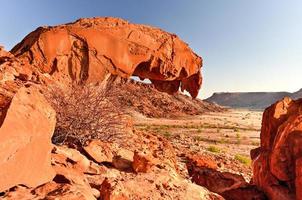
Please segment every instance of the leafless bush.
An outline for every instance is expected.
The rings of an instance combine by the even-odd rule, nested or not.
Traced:
[[[84,86],[74,86],[67,89],[63,89],[56,86],[48,88],[46,96],[49,101],[57,113],[57,121],[55,131],[52,140],[53,144],[79,144],[84,145],[88,139],[99,139],[103,141],[112,141],[120,137],[126,123],[124,114],[116,99],[117,90],[103,89],[102,87],[93,85],[86,85]]]

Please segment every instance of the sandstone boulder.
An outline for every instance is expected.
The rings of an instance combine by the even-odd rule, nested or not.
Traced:
[[[149,152],[149,154],[145,152],[139,152],[135,151],[134,154],[133,160],[132,167],[135,172],[144,172],[144,173],[148,172],[155,163],[155,159],[153,157]]]
[[[153,27],[143,25],[133,24],[121,19],[108,17],[104,18],[100,18],[80,19],[73,23],[51,27],[41,27],[31,33],[10,51],[24,63],[29,63],[42,72],[48,74],[60,82],[74,82],[78,83],[93,82],[99,82],[105,79],[107,73],[127,78],[131,76],[137,76],[142,79],[149,78],[158,90],[173,93],[177,92],[180,88],[189,92],[191,96],[196,97],[200,88],[202,81],[200,70],[202,63],[202,59],[198,56],[181,40],[177,36]]]
[[[95,175],[101,174],[101,167],[94,163],[90,161],[83,155],[78,151],[74,149],[63,146],[56,146],[52,153],[52,166],[56,173],[56,175],[53,180],[55,184],[48,183],[39,190],[35,190],[38,196],[43,196],[47,197],[47,199],[52,197],[62,199],[77,199],[94,200],[97,198],[97,191],[91,187],[87,178],[86,174]],[[92,172],[91,168],[95,169]]]
[[[255,184],[265,192],[269,198],[273,200],[302,199],[302,192],[301,171],[302,167],[301,163],[302,153],[302,99],[294,101],[289,98],[284,98],[267,108],[264,112],[261,131],[261,147],[250,152],[253,159],[253,183]]]
[[[228,172],[219,171],[218,167],[215,161],[205,155],[196,154],[196,155],[186,157],[188,158],[187,166],[189,175],[194,183],[204,187],[211,191],[219,194],[227,200],[239,200],[243,199],[248,200],[265,200],[266,196],[262,192],[258,190],[256,186],[248,184],[245,180],[243,176],[235,174]]]
[[[54,172],[51,166],[51,139],[55,126],[55,112],[50,106],[36,87],[31,87],[27,88],[23,87],[17,93],[14,97],[10,105],[4,118],[2,126],[0,128],[0,191],[3,191],[16,185],[21,184],[32,187],[35,187],[46,182],[51,180],[54,176]]]
[[[169,199],[201,200],[224,200],[221,196],[211,192],[205,188],[192,183],[186,180],[181,177],[173,170],[157,169],[158,170],[153,170],[147,173],[138,173],[133,176],[128,177],[125,175],[122,177],[108,177],[102,182],[100,191],[101,199],[112,200],[142,199],[158,199],[162,200]]]
[[[91,162],[83,155],[77,150],[75,149],[69,148],[65,146],[55,146],[52,151],[52,160],[53,162],[57,162],[60,160],[65,160],[67,159],[73,162],[74,164],[74,168],[76,168],[80,171],[86,172],[89,168],[91,166]]]
[[[123,171],[131,171],[132,169],[132,161],[123,157],[119,155],[117,155],[113,157],[112,164],[115,168]]]
[[[89,142],[88,145],[83,147],[83,148],[88,155],[94,160],[99,163],[106,162],[112,162],[113,156],[113,152],[112,145],[109,144],[111,143],[106,143],[99,140],[93,140]]]

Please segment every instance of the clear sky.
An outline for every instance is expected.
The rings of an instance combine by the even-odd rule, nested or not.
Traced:
[[[200,93],[201,98],[208,97],[214,92],[241,91],[294,91],[302,88],[302,0],[151,0],[67,0],[0,0],[0,43],[8,50],[20,41],[27,34],[39,26],[48,25],[53,25],[70,22],[82,17],[105,16],[121,17],[135,23],[149,24],[163,29],[169,32],[175,33],[188,43],[192,49],[204,59],[203,75],[205,80]]]

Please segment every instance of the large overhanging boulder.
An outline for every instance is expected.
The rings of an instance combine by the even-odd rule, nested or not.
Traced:
[[[116,18],[92,18],[88,19],[80,19],[73,23],[51,27],[41,27],[34,31],[24,38],[22,42],[15,46],[11,51],[21,62],[28,63],[36,67],[42,72],[50,75],[60,82],[74,82],[78,83],[101,82],[109,73],[123,77],[137,76],[143,79],[149,79],[155,86],[158,90],[170,93],[174,93],[180,89],[188,91],[194,99],[198,94],[202,81],[201,73],[202,59],[191,50],[186,43],[181,40],[177,36],[153,27],[142,25],[132,24],[124,20]]]

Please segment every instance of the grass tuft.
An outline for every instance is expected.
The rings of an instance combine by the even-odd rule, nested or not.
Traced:
[[[215,146],[210,146],[206,149],[209,151],[215,153],[220,153],[221,150],[217,147]]]
[[[250,165],[251,163],[251,159],[248,157],[240,154],[236,154],[234,158],[240,162],[246,165]]]

